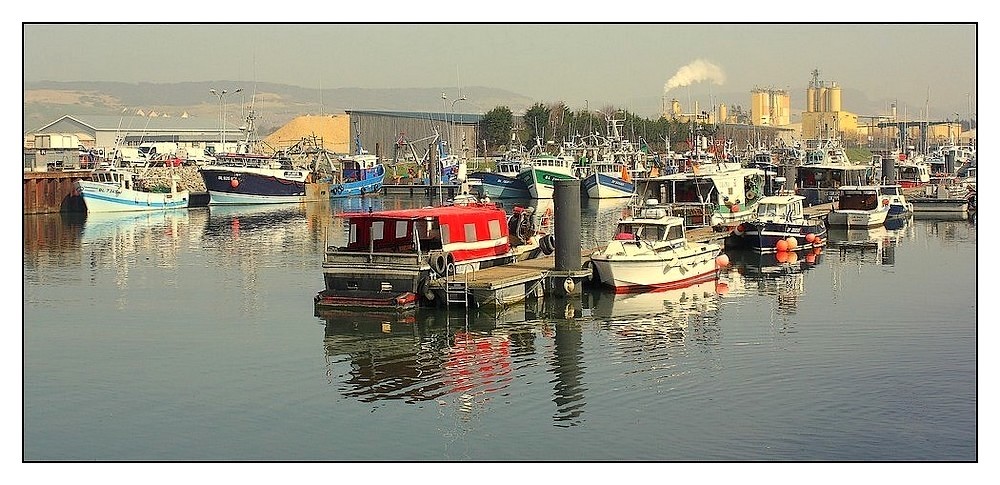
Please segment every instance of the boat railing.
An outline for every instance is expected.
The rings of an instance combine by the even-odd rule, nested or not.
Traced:
[[[666,215],[670,216],[681,217],[684,221],[685,227],[707,227],[711,225],[711,218],[715,211],[715,205],[710,203],[699,203],[673,203],[659,204],[654,207],[666,210]],[[633,209],[633,215],[639,212]]]

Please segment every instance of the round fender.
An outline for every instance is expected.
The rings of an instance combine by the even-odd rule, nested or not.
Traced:
[[[443,277],[446,273],[448,264],[448,256],[447,254],[440,252],[430,254],[428,262],[432,271],[438,275]]]
[[[546,234],[540,238],[539,242],[539,246],[543,254],[548,255],[554,253],[554,236],[550,234]]]
[[[592,283],[595,278],[595,273],[596,271],[593,264],[593,261],[589,259],[582,264],[582,269],[587,272],[586,279],[586,283]]]

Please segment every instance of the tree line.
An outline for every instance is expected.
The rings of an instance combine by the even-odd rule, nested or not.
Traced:
[[[688,140],[692,138],[692,129],[696,130],[697,134],[711,137],[715,135],[715,126],[700,122],[694,125],[685,121],[661,117],[655,120],[640,117],[626,110],[609,107],[594,111],[586,110],[574,111],[561,102],[548,105],[536,103],[526,110],[519,127],[515,127],[515,118],[508,106],[495,107],[484,115],[479,124],[479,146],[486,146],[487,154],[512,149],[509,145],[513,133],[527,151],[536,148],[544,150],[544,146],[550,142],[558,146],[563,141],[568,141],[591,135],[608,136],[608,118],[624,120],[623,137],[635,142],[641,140],[653,152],[684,151],[689,149]]]

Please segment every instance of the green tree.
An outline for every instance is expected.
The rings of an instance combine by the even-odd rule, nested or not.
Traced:
[[[526,111],[524,117],[524,128],[525,136],[521,139],[528,140],[527,145],[530,148],[534,147],[540,143],[542,149],[546,141],[551,139],[552,131],[550,124],[550,109],[541,103],[536,103]]]
[[[480,137],[479,144],[485,142],[487,147],[487,153],[498,150],[497,148],[508,143],[513,125],[513,114],[507,106],[498,106],[485,114],[480,122]]]

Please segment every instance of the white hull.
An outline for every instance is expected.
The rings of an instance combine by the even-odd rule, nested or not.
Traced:
[[[660,251],[655,254],[634,255],[598,254],[592,255],[591,260],[602,284],[613,287],[620,292],[652,288],[667,289],[684,287],[713,277],[716,270],[716,258],[721,252],[721,247],[716,244],[699,245],[696,249],[668,250]],[[626,241],[625,245],[635,244]]]
[[[75,184],[80,192],[88,212],[115,212],[138,211],[151,211],[184,208],[188,207],[190,193],[186,190],[171,193],[149,192],[124,189],[116,185],[84,180],[80,180]]]
[[[887,208],[874,211],[852,210],[845,210],[833,209],[827,216],[827,226],[833,226],[856,227],[870,227],[883,225],[887,218],[888,212]]]
[[[631,191],[627,191],[613,186],[607,186],[599,183],[587,189],[587,197],[595,199],[623,199],[630,198],[635,194],[634,189],[634,185]]]
[[[276,196],[270,195],[248,194],[208,191],[210,199],[209,205],[236,205],[259,204],[282,204],[308,202],[315,199],[310,199],[303,195]]]

